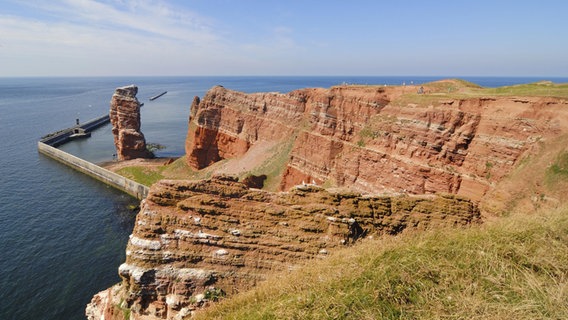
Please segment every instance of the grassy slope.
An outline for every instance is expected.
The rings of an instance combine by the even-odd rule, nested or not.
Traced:
[[[133,180],[139,183],[149,187],[154,183],[165,177],[161,174],[164,168],[159,168],[151,167],[151,168],[140,166],[131,166],[123,168],[117,170],[116,173]]]
[[[212,173],[207,170],[195,171],[188,166],[185,161],[185,157],[181,157],[170,164],[161,166],[147,165],[148,166],[140,165],[133,165],[124,167],[116,170],[115,172],[123,176],[150,187],[154,183],[162,179],[171,179],[175,180],[186,179],[205,179],[210,177]]]
[[[558,84],[545,81],[534,83],[494,88],[485,88],[463,80],[457,79],[452,79],[448,80],[438,81],[424,84],[427,94],[419,95],[413,90],[390,102],[395,105],[406,105],[410,103],[421,104],[435,104],[442,100],[453,99],[462,99],[480,97],[534,96],[543,97],[547,97],[568,98],[568,84]]]
[[[377,240],[368,240],[363,244],[345,249],[322,261],[314,261],[289,274],[280,274],[261,284],[257,288],[227,300],[199,315],[197,319],[422,319],[568,319],[568,209],[561,209],[548,214],[513,216],[489,223],[482,227],[463,230],[441,230],[418,234],[407,234],[396,238]]]
[[[542,96],[564,98],[568,98],[568,84],[556,84],[551,82],[543,81],[541,82],[502,87],[494,88],[487,88],[482,91],[487,95],[504,96],[510,95],[523,96]]]
[[[256,168],[251,171],[250,174],[257,175],[267,175],[267,178],[264,184],[264,189],[270,191],[278,191],[282,178],[283,173],[286,167],[286,164],[289,159],[292,148],[294,143],[294,139],[289,139],[284,141],[269,150],[270,156],[261,164]],[[249,174],[249,173],[245,173],[242,178]]]
[[[242,159],[228,159],[220,161],[208,167],[201,170],[194,170],[188,166],[185,161],[185,157],[181,157],[170,164],[161,166],[143,166],[137,165],[127,166],[116,170],[117,173],[147,186],[151,186],[154,183],[162,179],[167,179],[180,180],[184,179],[195,180],[210,178],[215,172],[219,173],[223,173],[223,166],[230,162],[239,161]],[[266,150],[263,159],[254,169],[242,172],[238,176],[240,180],[251,174],[256,175],[261,175],[263,174],[267,176],[264,189],[270,191],[278,191],[284,171],[294,143],[295,135],[278,143]]]
[[[568,187],[568,136],[562,135],[550,141],[544,141],[539,144],[537,152],[520,160],[515,169],[496,185],[493,190],[482,199],[481,206],[482,210],[488,214],[500,216],[516,212],[526,213],[541,209],[551,209],[568,202],[568,195],[565,191]]]
[[[473,83],[458,79],[450,79],[424,84],[425,88],[432,90],[433,93],[444,94],[451,98],[454,94],[460,97],[462,93],[469,97],[482,96],[544,96],[551,97],[568,98],[568,84],[559,84],[547,81],[509,86],[493,88],[487,88],[481,87]]]

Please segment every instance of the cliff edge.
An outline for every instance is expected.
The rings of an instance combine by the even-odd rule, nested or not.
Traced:
[[[453,80],[427,84],[422,87],[342,86],[296,90],[289,93],[243,93],[216,86],[202,98],[193,99],[186,142],[186,164],[194,170],[216,174],[205,180],[163,180],[153,185],[148,196],[142,203],[126,252],[126,261],[118,268],[122,283],[96,295],[87,308],[88,319],[182,319],[220,297],[247,290],[274,272],[298,268],[299,262],[325,258],[330,253],[365,238],[399,234],[407,230],[423,230],[438,227],[467,226],[481,221],[480,205],[488,207],[489,199],[498,200],[494,211],[502,210],[506,199],[519,203],[519,196],[510,196],[523,184],[528,185],[531,202],[549,201],[563,191],[550,191],[550,196],[536,196],[542,176],[529,181],[517,172],[523,171],[534,176],[543,175],[558,154],[568,158],[565,148],[568,130],[568,99],[546,95],[489,94]],[[260,174],[265,175],[270,191],[256,189],[239,181],[254,181]],[[526,170],[526,163],[538,163],[539,171]]]
[[[328,187],[345,187],[358,192],[393,194],[401,193],[420,194],[450,193],[464,196],[479,201],[518,164],[519,160],[535,151],[539,144],[567,132],[568,120],[567,99],[542,96],[487,95],[480,91],[473,94],[461,94],[458,81],[441,81],[419,87],[413,86],[394,87],[374,86],[338,86],[327,89],[301,89],[286,94],[274,93],[241,93],[218,86],[211,89],[202,99],[196,97],[192,105],[186,144],[187,164],[195,169],[202,169],[222,160],[243,157],[258,144],[275,143],[287,143],[291,146],[284,157],[278,177],[278,190],[286,190],[303,182],[311,182]],[[270,158],[274,155],[267,152],[256,157]],[[244,175],[247,169],[235,173]]]
[[[276,193],[252,189],[228,176],[219,176],[208,180],[192,181],[163,180],[152,186],[149,196],[143,201],[126,250],[126,261],[118,268],[122,283],[95,296],[87,309],[89,319],[121,319],[124,309],[137,319],[181,319],[219,296],[230,295],[249,289],[273,272],[296,268],[300,262],[324,257],[337,248],[351,245],[363,238],[397,234],[407,229],[421,230],[443,226],[464,226],[480,221],[479,209],[469,200],[454,196],[408,197],[363,196],[359,194],[330,192],[312,185],[299,186],[286,193]]]

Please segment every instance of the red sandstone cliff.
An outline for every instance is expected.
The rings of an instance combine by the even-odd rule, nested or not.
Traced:
[[[114,136],[114,140],[117,152],[117,156],[118,160],[128,160],[138,158],[149,158],[153,155],[147,150],[144,136],[140,130],[141,125],[140,118],[140,104],[136,96],[138,89],[135,85],[120,87],[116,89],[111,99],[110,106],[110,120],[113,127],[112,131]]]
[[[538,142],[567,131],[568,111],[566,100],[546,97],[483,97],[446,98],[428,86],[424,90],[430,94],[418,95],[415,87],[339,86],[328,89],[302,89],[285,94],[273,93],[246,94],[229,90],[219,86],[211,89],[201,100],[195,99],[192,105],[186,148],[188,164],[196,169],[201,169],[219,160],[242,156],[257,143],[264,141],[293,140],[293,146],[281,177],[281,190],[286,190],[305,181],[350,188],[366,192],[425,194],[443,192],[458,194],[478,200],[497,182],[509,172],[524,154],[530,151]]]
[[[143,201],[127,249],[126,261],[120,268],[121,283],[95,296],[87,309],[89,319],[121,319],[128,313],[131,319],[180,319],[207,303],[207,297],[222,291],[229,295],[249,288],[275,271],[293,268],[301,261],[323,258],[337,248],[351,243],[363,236],[395,234],[407,229],[422,229],[439,226],[465,225],[479,221],[480,215],[476,202],[516,166],[522,157],[537,149],[541,142],[553,139],[568,131],[568,104],[567,100],[545,97],[487,97],[483,96],[450,98],[436,92],[436,87],[425,86],[426,95],[416,95],[417,88],[403,87],[340,86],[329,89],[302,89],[287,94],[271,93],[244,94],[219,87],[212,88],[203,99],[195,98],[192,106],[186,147],[188,163],[198,170],[225,159],[236,158],[272,157],[271,149],[259,154],[256,146],[274,142],[290,145],[281,169],[280,188],[290,192],[275,193],[250,189],[231,178],[219,177],[204,181],[162,181],[152,186],[149,196]],[[313,182],[372,193],[396,193],[431,194],[420,196],[382,196],[325,190],[302,182]],[[433,193],[455,193],[473,198],[450,195],[438,196]]]
[[[126,262],[118,268],[123,283],[96,295],[86,311],[91,319],[122,319],[122,309],[131,309],[131,319],[176,319],[189,314],[204,303],[208,291],[223,292],[229,295],[248,289],[273,272],[293,268],[301,261],[324,257],[333,250],[351,244],[360,238],[385,234],[396,234],[406,229],[422,229],[440,226],[462,226],[479,221],[479,211],[471,201],[454,196],[434,197],[374,197],[348,193],[333,193],[314,186],[301,186],[288,193],[273,193],[250,189],[230,177],[217,177],[206,181],[178,181],[164,180],[152,186],[149,196],[144,200],[126,251]]]

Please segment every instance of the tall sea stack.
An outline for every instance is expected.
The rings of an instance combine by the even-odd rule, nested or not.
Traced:
[[[117,152],[117,156],[118,160],[128,160],[138,158],[149,158],[153,155],[147,150],[145,138],[140,129],[141,124],[140,117],[140,104],[136,96],[138,89],[135,85],[116,88],[110,103],[110,120],[113,126],[112,130],[114,137],[114,141]]]

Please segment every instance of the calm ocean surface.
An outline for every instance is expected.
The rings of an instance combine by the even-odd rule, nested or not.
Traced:
[[[0,78],[0,206],[0,319],[84,319],[84,308],[94,294],[120,281],[116,270],[123,261],[126,243],[133,226],[135,212],[129,211],[128,206],[138,202],[134,199],[37,153],[37,142],[42,135],[74,125],[76,118],[86,121],[108,112],[110,99],[116,87],[131,84],[139,86],[138,99],[146,104],[142,109],[142,130],[148,142],[165,145],[166,149],[159,151],[158,156],[182,156],[190,105],[195,94],[202,97],[210,87],[219,84],[231,89],[248,92],[267,91],[285,92],[304,87],[327,87],[343,83],[400,85],[404,82],[417,84],[434,80],[441,77],[155,77],[111,78]],[[95,131],[90,139],[70,143],[60,148],[93,162],[111,161],[114,150],[110,124]],[[545,80],[541,78],[463,78],[487,87],[492,87]],[[151,103],[147,98],[166,90],[167,94]],[[549,78],[556,82],[568,82],[568,78]]]

